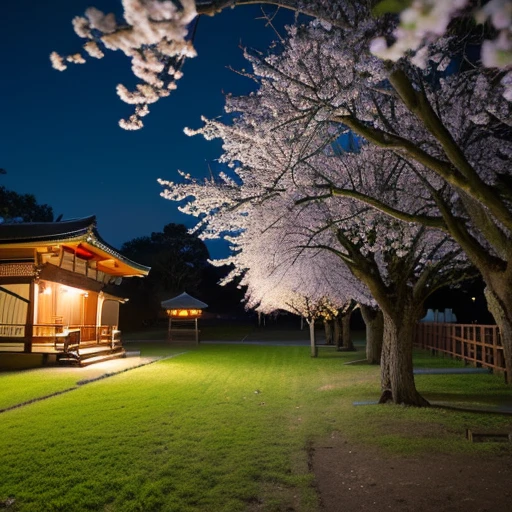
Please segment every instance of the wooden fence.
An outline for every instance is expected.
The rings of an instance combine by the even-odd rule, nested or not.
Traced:
[[[420,322],[417,327],[415,344],[420,348],[429,349],[435,352],[441,352],[462,360],[466,363],[481,367],[488,368],[495,372],[505,373],[506,378],[504,354],[500,339],[498,327],[494,325],[458,324],[442,323],[427,323]]]

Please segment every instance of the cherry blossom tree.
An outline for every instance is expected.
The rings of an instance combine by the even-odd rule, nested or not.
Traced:
[[[431,43],[446,35],[454,18],[466,17],[482,24],[489,22],[495,34],[493,39],[486,38],[481,45],[481,61],[484,67],[507,70],[501,81],[504,88],[503,94],[507,100],[512,101],[512,0],[492,0],[485,2],[479,2],[467,0],[415,0],[411,2],[407,0],[398,0],[390,10],[400,10],[399,23],[392,31],[393,41],[390,45],[384,36],[376,37],[371,43],[372,53],[386,60],[396,61],[414,52],[411,62],[421,68],[427,68]],[[375,11],[382,13],[389,12],[391,2],[384,0],[377,5]]]
[[[86,40],[82,47],[83,51],[64,56],[55,51],[49,56],[55,70],[64,71],[69,64],[85,64],[87,58],[102,59],[107,51],[120,51],[130,59],[132,72],[140,81],[132,92],[122,84],[117,85],[117,93],[122,101],[134,106],[134,113],[127,119],[121,119],[118,124],[125,130],[137,130],[143,127],[142,118],[149,114],[149,106],[166,97],[177,87],[177,81],[183,76],[182,67],[185,60],[197,56],[193,44],[193,36],[199,15],[213,16],[225,9],[256,3],[252,0],[215,0],[211,1],[177,0],[122,0],[123,18],[118,21],[113,13],[106,14],[95,7],[88,8],[83,16],[76,16],[72,22],[75,33],[81,38]],[[356,12],[345,0],[318,0],[314,1],[292,0],[264,0],[258,3],[272,5],[327,20],[331,24],[344,26]]]
[[[200,218],[196,228],[204,239],[225,237],[232,243],[232,254],[226,259],[211,261],[216,265],[231,265],[233,269],[223,282],[229,282],[242,275],[241,286],[247,287],[246,298],[246,307],[268,315],[279,309],[303,316],[309,323],[312,355],[316,355],[314,332],[315,321],[321,318],[329,320],[345,316],[354,301],[376,306],[366,287],[350,273],[347,267],[335,256],[324,251],[308,251],[303,248],[309,237],[309,231],[301,227],[300,214],[286,204],[279,194],[266,195],[264,191],[259,191],[253,197],[246,194],[256,192],[256,184],[240,187],[235,180],[222,173],[220,178],[199,182],[184,174],[185,183],[176,183],[160,180],[166,188],[163,194],[168,199],[185,202],[180,208],[183,212]]]
[[[291,114],[269,107],[266,115],[279,117],[284,124],[295,118],[303,120],[306,135],[323,123],[329,125],[336,136],[350,130],[373,145],[390,151],[409,162],[424,193],[435,206],[435,210],[411,213],[409,209],[410,196],[405,195],[392,207],[376,197],[351,189],[331,187],[329,193],[348,196],[364,201],[373,207],[406,222],[415,222],[449,233],[461,246],[486,281],[488,305],[501,329],[508,376],[512,370],[512,277],[509,259],[512,253],[511,171],[511,106],[502,95],[503,88],[496,76],[475,68],[436,79],[435,72],[443,73],[446,65],[445,41],[438,41],[438,52],[433,58],[434,67],[425,72],[402,63],[389,73],[387,66],[366,51],[367,34],[376,32],[373,21],[367,20],[356,30],[326,29],[318,24],[290,28],[290,38],[284,51],[266,56],[247,54],[264,86],[282,97],[282,104],[288,104]],[[259,92],[252,97],[253,109],[264,109],[263,93]]]
[[[357,303],[376,305],[365,285],[354,277],[345,265],[336,256],[325,251],[312,251],[302,249],[309,238],[308,231],[300,227],[305,221],[296,211],[285,215],[272,203],[272,211],[281,213],[278,222],[269,217],[268,205],[264,205],[260,222],[254,222],[255,212],[250,213],[250,225],[245,234],[256,230],[256,235],[249,244],[246,235],[238,253],[239,261],[246,269],[242,283],[247,285],[248,307],[269,308],[269,302],[280,309],[291,311],[304,317],[309,322],[312,345],[312,353],[316,355],[314,344],[314,324],[316,319],[322,318],[326,327],[326,335],[333,334],[330,330],[331,322],[335,324],[334,334],[338,348],[344,341],[346,349],[350,341],[349,324],[350,314]],[[268,226],[262,234],[261,225]],[[340,324],[345,328],[340,332]]]
[[[294,279],[299,278],[300,283],[289,284],[279,272],[280,266],[274,267],[275,247],[280,249],[284,246],[324,251],[334,256],[347,267],[367,286],[384,313],[385,353],[382,378],[383,394],[391,391],[394,402],[427,405],[415,389],[412,374],[412,343],[414,326],[422,314],[422,302],[431,293],[448,282],[462,277],[453,272],[459,264],[462,271],[466,266],[456,246],[439,231],[405,225],[371,209],[361,208],[357,202],[336,197],[327,198],[321,204],[311,203],[297,211],[278,204],[286,199],[291,207],[299,196],[291,194],[289,185],[267,202],[260,199],[265,194],[273,195],[282,188],[279,183],[270,191],[262,191],[258,199],[246,197],[242,200],[244,185],[237,185],[235,202],[243,203],[246,212],[248,204],[259,202],[258,208],[251,210],[249,215],[241,215],[247,225],[236,244],[240,249],[229,261],[237,260],[247,273],[245,282],[249,287],[250,305],[262,307],[264,311],[278,307],[288,307],[307,315],[313,305],[317,308],[323,298],[329,296],[324,288],[319,288],[317,279],[310,280],[314,275],[312,262],[321,257],[319,252],[305,271],[285,274]],[[232,202],[223,199],[215,205],[213,216],[207,224],[211,233],[211,225],[217,225],[217,232],[225,231],[233,226],[231,221],[222,229],[218,223],[221,216],[224,223],[233,213]],[[363,177],[362,169],[369,169],[371,152],[365,160],[360,155],[347,156],[349,169],[356,164],[361,165],[351,173],[350,180],[355,180],[356,175]],[[204,199],[211,204],[212,190],[208,185],[203,190],[196,188],[193,195],[200,203]],[[176,195],[175,185],[166,182],[168,198],[183,198],[181,194]],[[193,199],[189,204],[192,211],[197,214],[203,210]],[[277,233],[274,244],[262,233],[263,227],[265,231]],[[348,297],[355,298],[354,285],[349,289],[344,285]],[[274,163],[274,172],[279,176],[283,170]],[[249,183],[248,188],[254,198],[255,184]],[[283,230],[285,218],[293,223]],[[313,284],[311,291],[305,292],[308,282]],[[334,266],[331,261],[329,274],[332,278]],[[249,235],[251,229],[256,230],[256,238]],[[321,173],[325,177],[328,170],[323,166]],[[378,168],[391,168],[379,162]],[[247,176],[261,175],[255,170]],[[338,172],[336,165],[331,172]],[[266,152],[262,146],[261,155]],[[191,195],[190,190],[183,195]]]
[[[260,217],[253,211],[243,216],[246,230],[252,225],[266,227],[292,219],[284,232],[297,248],[313,250],[323,250],[334,255],[368,288],[384,314],[385,357],[382,363],[382,380],[383,396],[390,394],[394,402],[421,405],[428,404],[415,389],[412,368],[412,344],[415,325],[421,316],[424,300],[439,287],[463,278],[467,264],[458,246],[442,231],[402,222],[353,200],[332,194],[331,188],[341,189],[341,185],[378,196],[395,205],[405,203],[411,212],[432,210],[435,206],[413,166],[392,152],[365,145],[354,152],[346,153],[334,144],[343,131],[315,108],[309,108],[309,98],[288,81],[284,83],[276,79],[276,70],[280,63],[275,58],[268,67],[258,59],[254,61],[255,75],[262,81],[256,94],[227,100],[226,110],[234,114],[232,124],[206,120],[203,128],[189,134],[199,133],[208,138],[222,137],[224,153],[220,159],[230,167],[236,178],[224,178],[223,198],[213,194],[210,183],[202,189],[168,183],[164,197],[181,200],[188,194],[196,198],[182,211],[205,215],[201,221],[217,232],[234,225],[232,216],[239,206],[259,205]],[[250,245],[245,245],[242,254],[251,259]],[[328,187],[329,193],[319,197],[319,187]],[[317,90],[314,99],[322,97],[323,91]],[[282,234],[277,241],[282,245],[284,238]],[[310,54],[318,55],[315,48]]]

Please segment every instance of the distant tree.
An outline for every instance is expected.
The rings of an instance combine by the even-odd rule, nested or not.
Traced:
[[[154,291],[160,295],[177,294],[187,291],[194,293],[198,291],[200,286],[203,272],[207,265],[209,254],[205,244],[195,235],[189,234],[185,225],[170,223],[165,226],[162,232],[154,232],[149,236],[136,238],[123,244],[120,251],[129,258],[151,267],[148,282],[150,282]]]
[[[46,204],[38,204],[36,198],[33,194],[22,194],[9,190],[4,186],[0,186],[0,216],[3,222],[11,222],[16,219],[25,222],[53,222],[54,216],[52,207]]]
[[[149,236],[138,237],[123,244],[120,250],[123,255],[138,262],[151,267],[151,271],[145,280],[134,280],[130,283],[125,284],[124,291],[130,298],[131,305],[124,309],[137,324],[142,320],[156,320],[161,309],[160,302],[177,295],[185,291],[194,295],[200,295],[200,288],[205,270],[208,266],[208,251],[204,243],[195,235],[189,234],[186,227],[180,224],[169,223],[165,226],[162,232],[154,232]]]
[[[216,315],[227,316],[233,319],[234,317],[242,319],[247,316],[243,303],[245,291],[245,286],[240,284],[240,279],[235,279],[221,286],[219,285],[233,269],[230,265],[220,267],[212,265],[208,265],[204,270],[200,293],[197,294],[199,298],[208,304],[208,312]]]

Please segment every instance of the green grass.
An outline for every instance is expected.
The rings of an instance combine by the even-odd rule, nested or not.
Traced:
[[[509,450],[508,445],[467,443],[464,439],[464,428],[512,430],[512,417],[445,410],[389,406],[353,406],[353,401],[376,400],[379,390],[379,368],[361,365],[342,365],[362,355],[320,349],[320,358],[310,359],[308,347],[280,347],[233,345],[203,345],[182,355],[82,386],[71,392],[0,414],[0,503],[10,497],[15,499],[14,511],[180,511],[234,512],[239,511],[317,511],[319,506],[307,465],[307,445],[337,430],[351,442],[370,444],[397,455],[438,451],[480,453]],[[417,377],[418,389],[428,397],[446,394],[458,397],[476,396],[478,400],[510,397],[510,392],[497,375],[425,375]],[[139,343],[141,348],[166,354],[175,349],[166,344]],[[8,394],[24,394],[0,384],[0,401]],[[30,376],[32,372],[20,372],[21,377]]]
[[[66,390],[75,386],[80,379],[74,370],[65,368],[56,368],[54,369],[43,368],[39,369],[27,370],[13,372],[0,373],[0,410],[7,408],[41,397],[46,396]]]
[[[102,373],[93,366],[83,368],[57,367],[49,367],[18,371],[0,372],[0,411],[36,399],[53,395],[76,387],[83,381],[97,376]],[[127,351],[134,350],[140,351],[142,357],[163,357],[181,353],[188,349],[181,347],[174,347],[167,344],[148,342],[150,343],[125,344]]]

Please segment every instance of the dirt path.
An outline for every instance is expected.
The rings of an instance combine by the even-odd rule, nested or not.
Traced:
[[[407,512],[512,512],[512,455],[508,442],[504,447],[502,455],[482,458],[464,455],[443,455],[435,454],[414,458],[390,457],[373,448],[353,446],[335,432],[330,438],[315,446],[311,452],[311,461],[322,503],[324,512],[388,511]]]

